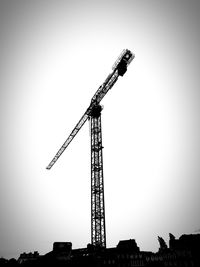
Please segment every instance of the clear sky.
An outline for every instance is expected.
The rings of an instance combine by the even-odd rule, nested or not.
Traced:
[[[0,255],[7,258],[18,257],[20,253],[38,250],[40,254],[50,252],[54,241],[71,241],[74,248],[86,247],[90,240],[90,145],[89,126],[87,122],[54,167],[49,172],[46,167],[69,134],[90,103],[90,99],[111,71],[111,67],[123,49],[127,48],[134,52],[136,56],[124,77],[120,77],[115,85],[102,101],[104,108],[102,116],[107,244],[108,247],[116,246],[119,240],[134,238],[141,250],[158,251],[157,235],[162,236],[168,243],[168,232],[173,233],[177,237],[184,233],[197,233],[200,228],[199,202],[200,174],[200,94],[199,90],[200,68],[200,1],[164,1],[160,0],[136,1],[119,0],[111,1],[59,1],[42,1],[0,0],[0,126]]]

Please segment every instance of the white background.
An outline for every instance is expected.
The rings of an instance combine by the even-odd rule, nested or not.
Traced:
[[[177,237],[185,233],[196,233],[200,227],[199,204],[200,199],[199,188],[200,171],[199,166],[200,147],[199,136],[199,113],[200,41],[199,37],[200,21],[199,17],[200,5],[197,1],[75,1],[2,1],[0,3],[1,68],[0,77],[0,146],[0,256],[17,258],[21,253],[37,250],[42,254],[50,252],[54,241],[71,241],[74,248],[86,247],[90,240],[90,148],[89,123],[85,125],[53,168],[49,172],[45,169],[88,106],[93,95],[111,71],[111,67],[123,49],[127,48],[134,52],[136,56],[124,77],[120,78],[102,102],[104,109],[102,113],[106,219],[107,247],[116,246],[119,240],[134,238],[141,250],[158,251],[157,235],[162,236],[168,244],[168,233],[172,233]]]

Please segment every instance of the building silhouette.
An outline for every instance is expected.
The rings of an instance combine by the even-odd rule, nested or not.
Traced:
[[[50,266],[83,267],[81,266],[96,267],[137,267],[141,266],[154,267],[172,266],[181,267],[200,267],[200,234],[190,235],[183,234],[178,240],[170,232],[169,237],[169,247],[162,237],[158,237],[159,246],[159,250],[156,252],[141,251],[134,239],[119,241],[116,247],[110,248],[104,248],[95,246],[88,244],[86,248],[72,249],[72,242],[54,242],[52,251],[40,256],[38,252],[30,253],[22,253],[18,259],[18,264],[21,266]]]

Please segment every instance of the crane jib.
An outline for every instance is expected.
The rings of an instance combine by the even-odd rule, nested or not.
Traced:
[[[130,50],[126,49],[122,51],[122,52],[115,63],[112,68],[114,72],[110,73],[104,82],[98,89],[92,98],[91,101],[90,105],[84,114],[74,128],[69,136],[61,147],[56,154],[52,160],[49,164],[46,169],[51,169],[51,168],[62,154],[82,127],[89,117],[91,113],[93,108],[100,103],[103,98],[116,82],[119,76],[123,76],[126,71],[128,66],[135,56]]]

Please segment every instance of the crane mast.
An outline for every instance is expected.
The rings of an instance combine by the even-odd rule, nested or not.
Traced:
[[[96,247],[106,247],[106,239],[105,216],[104,189],[103,168],[103,154],[101,122],[101,114],[102,108],[100,103],[103,98],[116,82],[119,76],[123,76],[126,71],[128,66],[135,56],[130,50],[126,49],[122,51],[122,52],[115,63],[112,68],[114,72],[110,73],[104,82],[98,89],[92,98],[89,106],[64,143],[58,151],[47,167],[48,170],[53,166],[77,134],[87,120],[90,119],[91,143],[91,243]]]
[[[103,167],[102,138],[101,123],[101,112],[102,108],[100,105],[96,105],[93,109],[90,116],[91,143],[91,243],[97,247],[106,247],[106,240],[105,219],[105,215],[104,194],[104,190]]]

